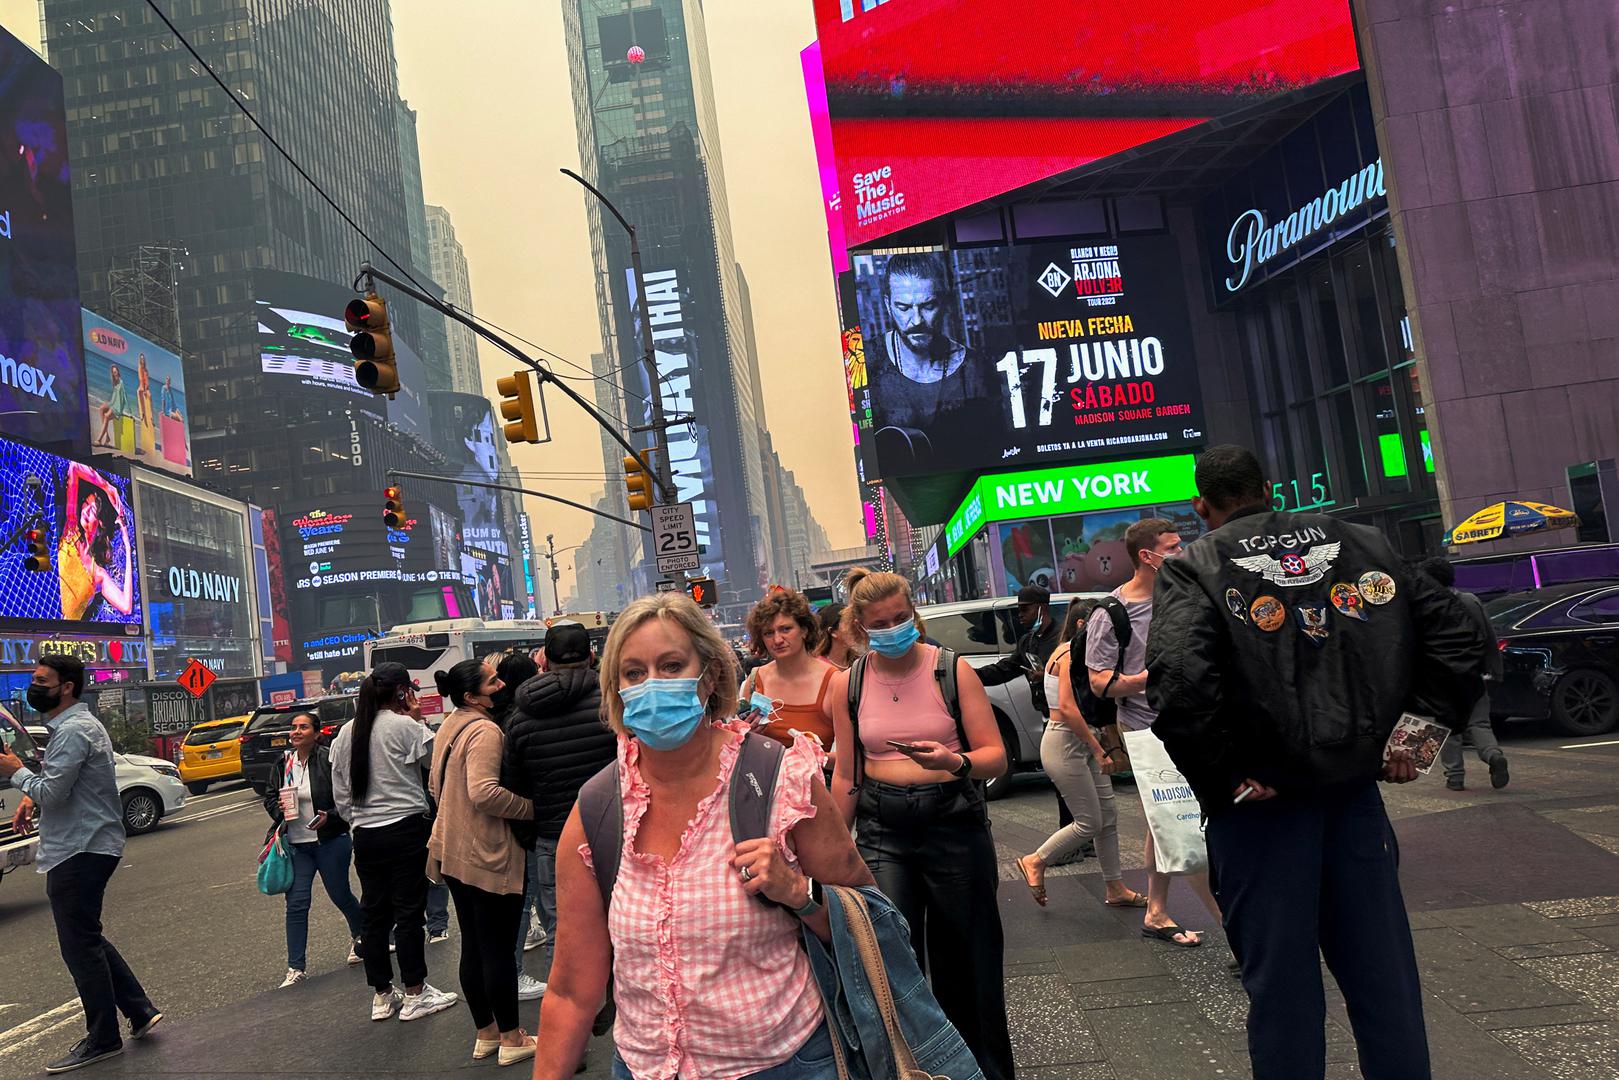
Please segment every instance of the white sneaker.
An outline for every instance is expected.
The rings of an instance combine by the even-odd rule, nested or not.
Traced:
[[[360,943],[359,939],[355,938],[352,943],[345,962],[350,966],[358,965],[364,961],[358,951]]]
[[[390,988],[387,992],[374,994],[371,1015],[372,1021],[383,1021],[389,1019],[395,1012],[399,1010],[404,999],[404,995],[397,989]]]
[[[541,998],[546,992],[548,983],[536,979],[526,973],[519,973],[517,984],[518,990],[518,1000],[523,1001],[529,1001]]]
[[[536,919],[531,925],[524,941],[524,951],[531,951],[547,943],[548,935],[543,925]]]
[[[447,927],[445,930],[435,933],[428,934],[427,941],[428,944],[438,944],[449,940],[450,933]]]
[[[412,1021],[453,1007],[459,999],[459,994],[441,991],[425,983],[422,992],[414,995],[405,994],[399,1016],[400,1021]]]
[[[306,981],[306,975],[304,971],[288,967],[284,980],[277,989],[283,989],[288,988]]]

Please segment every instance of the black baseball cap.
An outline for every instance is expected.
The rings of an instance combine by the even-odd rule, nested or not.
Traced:
[[[588,632],[582,624],[570,623],[557,623],[548,629],[544,641],[544,653],[549,663],[576,663],[588,661],[591,655],[591,646]]]
[[[1026,585],[1018,591],[1016,598],[1019,605],[1047,605],[1050,601],[1050,592],[1046,589],[1037,585]]]

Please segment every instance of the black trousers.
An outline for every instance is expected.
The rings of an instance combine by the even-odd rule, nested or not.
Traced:
[[[523,911],[523,893],[499,894],[486,891],[446,875],[445,879],[454,900],[455,911],[462,938],[459,973],[462,993],[472,1013],[476,1026],[481,1029],[493,1023],[504,1033],[519,1028],[518,971],[512,947]]]
[[[415,815],[385,826],[353,829],[353,862],[361,884],[362,952],[368,981],[379,992],[384,992],[393,984],[393,966],[389,951],[390,928],[396,945],[401,983],[408,988],[424,983],[427,977],[425,946],[425,912],[428,884],[426,876],[427,844],[432,824],[423,816]]]
[[[1248,1037],[1254,1080],[1321,1080],[1325,1072],[1325,1002],[1320,962],[1323,957],[1342,991],[1357,1042],[1361,1075],[1368,1080],[1431,1080],[1421,993],[1410,929],[1397,877],[1398,849],[1376,783],[1367,783],[1307,797],[1284,796],[1231,808],[1209,819],[1206,835],[1214,890],[1250,1001]]]
[[[856,812],[857,845],[881,890],[895,903],[910,925],[913,947],[944,1013],[957,1028],[989,1080],[1012,1080],[1014,1070],[1003,984],[1004,939],[996,895],[998,872],[985,803],[977,787],[969,781],[903,787],[866,779],[861,789]]]
[[[106,887],[120,860],[112,855],[83,853],[71,857],[47,872],[46,886],[61,954],[73,980],[85,1012],[88,1033],[92,1047],[105,1050],[122,1044],[117,1015],[121,1012],[136,1026],[157,1012],[134,973],[102,931],[101,918]]]

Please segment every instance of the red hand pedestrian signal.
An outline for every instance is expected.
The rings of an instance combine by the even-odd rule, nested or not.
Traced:
[[[687,582],[687,592],[700,607],[710,608],[716,606],[718,598],[714,580],[710,578],[698,578]]]

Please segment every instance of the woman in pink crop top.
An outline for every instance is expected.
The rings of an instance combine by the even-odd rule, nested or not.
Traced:
[[[871,646],[869,654],[835,679],[830,694],[838,753],[831,792],[845,820],[855,826],[858,849],[878,884],[906,917],[920,964],[928,971],[939,1005],[964,1038],[988,1080],[1012,1080],[1013,1066],[1003,987],[1003,935],[996,895],[998,872],[983,795],[975,781],[1000,776],[1007,768],[1006,753],[983,685],[966,660],[955,661],[960,723],[947,707],[937,675],[938,647],[921,642],[922,625],[904,577],[855,569],[847,579],[846,637]],[[859,715],[850,718],[849,686],[859,679]]]
[[[534,1080],[570,1080],[583,1055],[612,974],[616,1007],[614,1080],[674,1080],[678,1077],[835,1080],[837,1072],[818,990],[800,939],[804,926],[829,941],[829,917],[812,892],[813,880],[850,886],[873,883],[820,777],[825,756],[813,739],[796,739],[781,759],[765,837],[735,843],[728,812],[731,777],[750,726],[734,719],[739,687],[732,653],[703,611],[682,591],[637,599],[618,616],[605,643],[600,671],[604,718],[619,735],[618,778],[622,800],[622,850],[609,904],[605,910],[584,825],[575,806],[558,841],[558,943],[542,1014]]]

